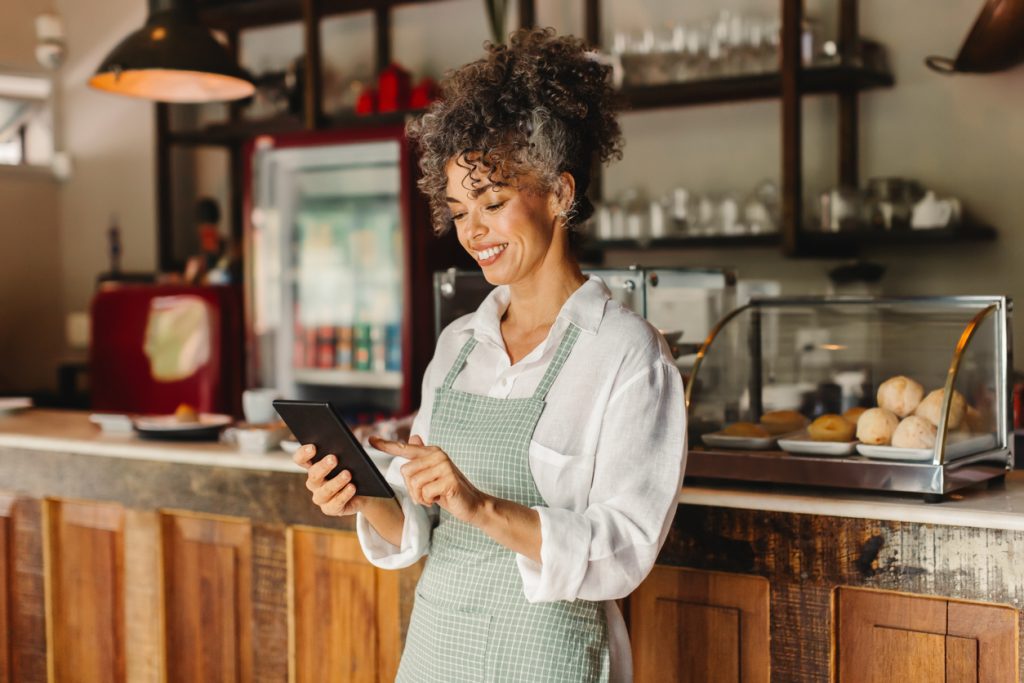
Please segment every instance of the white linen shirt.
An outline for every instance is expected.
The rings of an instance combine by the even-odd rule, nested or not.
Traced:
[[[527,601],[538,602],[581,599],[604,602],[608,618],[612,681],[631,681],[631,657],[626,627],[613,600],[629,595],[650,572],[672,522],[685,464],[685,413],[683,383],[663,338],[649,323],[614,300],[600,279],[592,275],[564,304],[545,341],[512,366],[500,330],[500,320],[509,303],[509,287],[497,286],[475,312],[453,322],[443,330],[423,380],[422,405],[410,431],[431,445],[430,424],[434,396],[470,335],[479,341],[453,384],[457,391],[503,399],[529,397],[534,393],[570,322],[582,330],[550,392],[529,446],[530,467],[537,488],[548,507],[537,506],[541,528],[541,563],[517,554],[517,563]],[[428,553],[438,511],[414,504],[409,497],[399,468],[408,461],[397,456],[387,465],[386,476],[406,514],[400,548],[382,538],[360,513],[356,529],[365,555],[372,564],[385,569],[407,568]]]

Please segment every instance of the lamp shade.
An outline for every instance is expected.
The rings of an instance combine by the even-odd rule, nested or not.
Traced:
[[[200,25],[191,0],[150,0],[150,13],[145,25],[122,40],[103,61],[89,82],[91,87],[110,92],[157,101],[179,103],[196,103],[233,100],[250,96],[254,91],[254,84],[207,28]]]

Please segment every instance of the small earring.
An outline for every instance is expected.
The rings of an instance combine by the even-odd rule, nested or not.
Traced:
[[[569,230],[569,215],[568,211],[563,209],[556,214],[556,217],[560,219],[563,223],[563,228]]]

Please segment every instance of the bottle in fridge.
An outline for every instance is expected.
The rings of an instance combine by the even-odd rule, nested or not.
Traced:
[[[246,249],[249,386],[273,386],[289,397],[331,400],[351,415],[404,414],[417,407],[423,370],[432,353],[431,271],[458,261],[454,239],[436,240],[431,231],[426,206],[414,184],[416,168],[399,126],[343,131],[260,137],[249,146]]]

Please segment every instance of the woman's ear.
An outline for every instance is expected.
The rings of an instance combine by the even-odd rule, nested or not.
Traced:
[[[571,211],[575,198],[575,180],[571,173],[566,171],[561,173],[555,187],[554,197],[557,203],[556,212],[562,212],[567,213]]]

